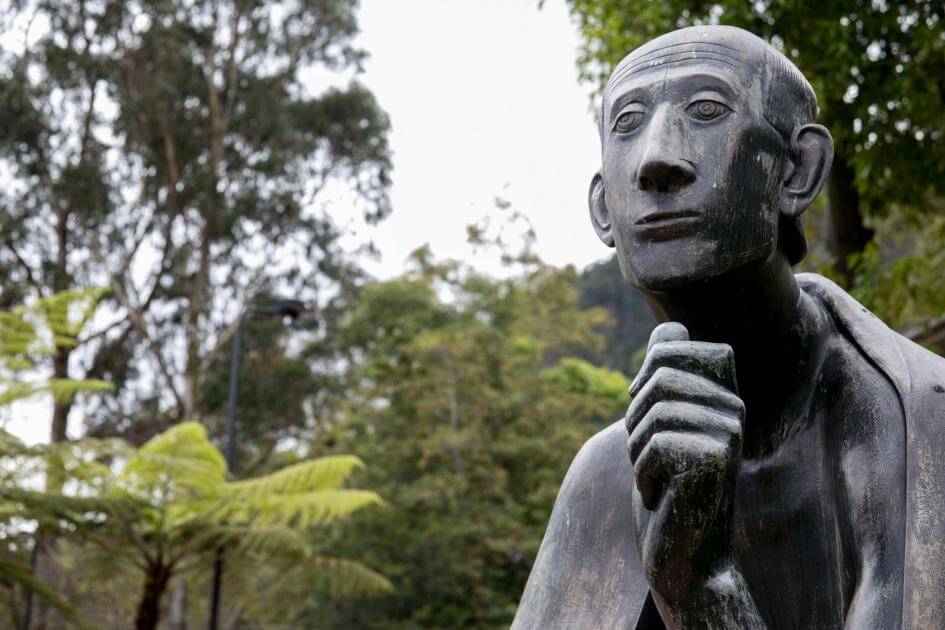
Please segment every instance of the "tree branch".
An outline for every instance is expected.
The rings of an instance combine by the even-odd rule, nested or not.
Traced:
[[[19,265],[24,272],[28,283],[38,293],[39,297],[46,297],[47,293],[36,279],[30,266],[20,254],[17,250],[9,234],[5,234],[3,242],[6,247],[10,250]]]

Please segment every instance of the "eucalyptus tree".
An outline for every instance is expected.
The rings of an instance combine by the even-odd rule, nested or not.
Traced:
[[[100,434],[119,433],[139,443],[166,425],[195,416],[203,376],[230,334],[242,306],[258,294],[281,290],[312,300],[326,300],[351,282],[358,270],[339,243],[342,230],[337,211],[375,222],[388,214],[389,155],[386,139],[388,120],[369,91],[355,80],[365,54],[355,46],[357,0],[20,0],[0,9],[5,33],[0,68],[0,168],[5,184],[0,195],[0,301],[12,305],[69,289],[105,285],[109,290],[90,333],[56,354],[51,365],[55,378],[97,377],[112,381],[118,390],[85,409],[85,422]],[[51,424],[53,442],[65,439],[72,402],[56,403]]]

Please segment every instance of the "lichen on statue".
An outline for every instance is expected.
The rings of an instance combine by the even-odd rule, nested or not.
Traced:
[[[945,625],[945,393],[945,361],[890,330],[832,282],[812,274],[794,275],[792,268],[807,253],[802,216],[820,191],[833,159],[830,131],[816,123],[816,96],[805,78],[785,56],[749,32],[726,26],[699,26],[671,32],[636,49],[618,65],[604,91],[600,118],[602,168],[592,179],[588,200],[592,225],[605,246],[615,247],[625,280],[645,294],[660,324],[653,332],[625,419],[592,437],[578,453],[564,481],[512,627],[521,628],[768,627],[930,628]]]

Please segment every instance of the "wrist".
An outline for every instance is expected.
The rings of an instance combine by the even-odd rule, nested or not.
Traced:
[[[653,592],[659,609],[672,620],[674,626],[682,628],[719,625],[719,627],[758,628],[764,627],[742,574],[734,562],[726,562],[718,566],[708,577],[694,580],[685,588],[660,589],[669,593]]]

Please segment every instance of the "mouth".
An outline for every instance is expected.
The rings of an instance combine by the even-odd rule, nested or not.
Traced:
[[[681,211],[664,211],[652,212],[638,218],[634,223],[639,226],[652,227],[668,224],[679,220],[692,219],[698,218],[701,214],[693,210],[683,210]]]
[[[646,214],[638,218],[634,223],[636,227],[646,239],[653,241],[671,240],[692,233],[701,221],[701,213],[694,210],[682,210],[680,211],[659,211]]]

